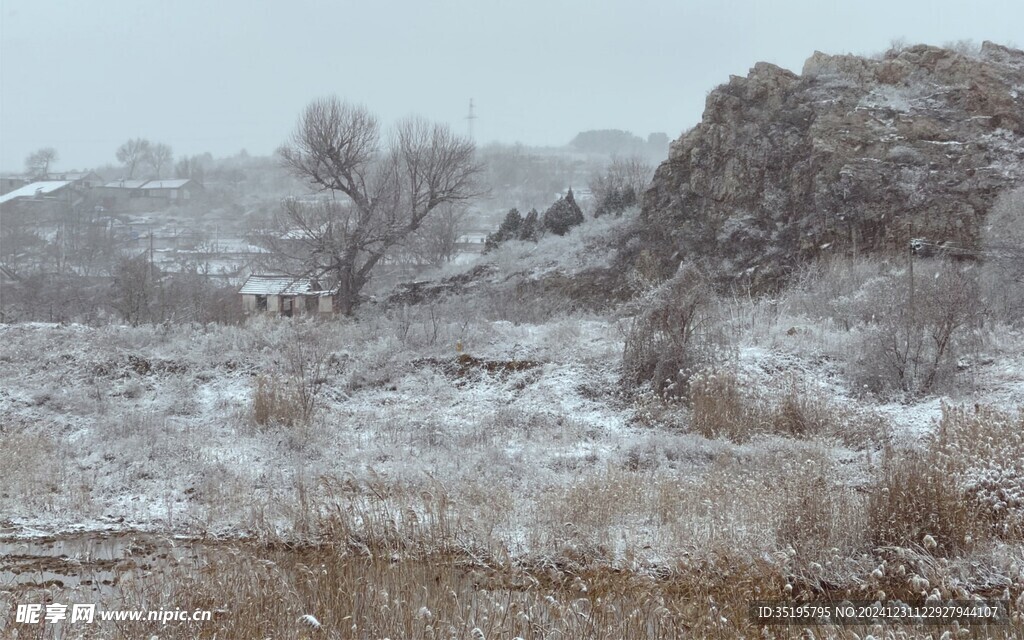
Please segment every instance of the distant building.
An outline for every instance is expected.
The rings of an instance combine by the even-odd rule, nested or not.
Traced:
[[[46,200],[65,199],[71,196],[71,181],[57,180],[51,181],[42,181],[30,183],[8,192],[0,196],[0,205],[26,200],[34,200],[41,201]]]
[[[0,195],[4,195],[33,183],[48,182],[68,182],[79,191],[91,189],[101,186],[104,182],[99,175],[91,171],[74,171],[72,172],[52,172],[34,178],[24,174],[11,174],[0,176]]]
[[[203,186],[191,179],[160,180],[135,180],[121,179],[104,184],[101,189],[103,205],[108,209],[117,210],[143,211],[187,202],[203,193]]]
[[[51,172],[45,175],[42,179],[47,180],[69,181],[76,187],[87,189],[97,188],[103,185],[103,180],[101,176],[91,171],[74,171],[72,172]]]
[[[200,194],[203,188],[199,183],[190,179],[175,179],[173,180],[152,180],[145,183],[141,188],[144,198],[155,198],[171,202],[182,201],[187,201]]]
[[[24,176],[18,175],[7,175],[3,176],[0,176],[0,195],[8,193],[29,183],[29,179]]]
[[[315,280],[284,275],[250,275],[239,291],[241,298],[243,310],[246,314],[261,313],[290,317],[298,315],[334,314],[336,309],[337,289],[321,289]]]

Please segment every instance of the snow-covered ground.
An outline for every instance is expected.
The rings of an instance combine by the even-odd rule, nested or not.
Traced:
[[[722,553],[758,559],[803,545],[800,562],[824,562],[823,552],[861,566],[870,545],[865,506],[889,448],[924,448],[949,406],[988,406],[1013,414],[1024,401],[1024,336],[1002,326],[990,326],[950,385],[939,394],[882,398],[857,387],[850,369],[864,338],[858,327],[808,312],[821,302],[810,289],[775,299],[720,300],[717,315],[727,347],[717,372],[734,380],[742,398],[765,420],[740,438],[706,437],[692,425],[690,407],[623,386],[623,351],[632,320],[623,306],[600,314],[565,310],[540,298],[514,298],[519,283],[610,266],[615,255],[601,239],[623,227],[622,221],[598,220],[581,230],[575,246],[562,237],[542,244],[514,243],[479,259],[489,266],[475,286],[413,306],[365,308],[358,319],[326,322],[255,317],[242,326],[161,325],[135,327],[32,324],[0,325],[0,531],[6,537],[81,530],[148,530],[168,533],[289,536],[341,530],[350,542],[399,530],[410,539],[442,540],[515,558],[573,556],[628,566],[645,566]],[[816,430],[796,434],[770,426],[786,411],[813,412]],[[314,398],[310,420],[289,420],[297,405],[283,401],[298,389]],[[279,394],[269,420],[259,419],[260,389]],[[828,523],[805,539],[807,517]]]

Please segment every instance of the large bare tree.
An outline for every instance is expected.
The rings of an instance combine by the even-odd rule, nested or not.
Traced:
[[[26,158],[25,163],[26,172],[30,178],[40,178],[44,177],[49,173],[50,165],[56,161],[58,156],[56,150],[51,147],[46,147],[38,150],[32,153]]]
[[[173,152],[169,145],[162,143],[151,144],[148,152],[147,159],[152,168],[153,174],[156,180],[162,179],[163,175],[163,170],[170,167],[173,161]]]
[[[389,249],[417,231],[434,211],[443,205],[463,202],[477,195],[473,179],[479,171],[472,141],[454,135],[449,127],[413,117],[398,124],[383,144],[378,121],[364,107],[352,105],[330,96],[307,105],[290,140],[278,151],[288,169],[318,189],[330,192],[331,199],[311,206],[296,200],[287,200],[282,211],[289,231],[276,245],[306,277],[322,278],[339,289],[339,311],[351,314],[375,266],[384,258]]]
[[[139,138],[129,140],[123,144],[116,150],[116,159],[123,164],[127,173],[126,177],[130,179],[135,178],[135,173],[140,164],[147,163],[151,148],[151,144],[148,140]]]

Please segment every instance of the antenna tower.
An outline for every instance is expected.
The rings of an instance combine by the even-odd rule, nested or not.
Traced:
[[[474,102],[471,97],[469,104],[468,114],[465,119],[467,120],[468,131],[468,135],[470,140],[474,140],[474,120],[478,119],[475,114],[474,107]]]

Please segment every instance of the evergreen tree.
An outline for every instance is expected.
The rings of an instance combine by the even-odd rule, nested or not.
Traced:
[[[566,196],[559,199],[545,212],[543,220],[543,229],[560,236],[565,235],[573,227],[584,222],[583,212],[575,201],[571,187]]]
[[[540,231],[539,214],[535,208],[527,214],[519,231],[518,240],[527,240],[535,242],[539,240]]]
[[[619,216],[623,214],[626,209],[637,204],[637,198],[635,189],[631,186],[627,186],[623,188],[614,187],[608,190],[601,199],[594,212],[594,218],[608,214]]]
[[[510,239],[516,239],[520,237],[521,228],[523,224],[523,218],[516,208],[512,208],[508,213],[496,232],[489,234],[485,241],[485,252],[495,249],[502,243]]]
[[[516,208],[511,208],[500,226],[498,231],[503,237],[503,239],[515,238],[518,234],[523,222],[523,218]]]

